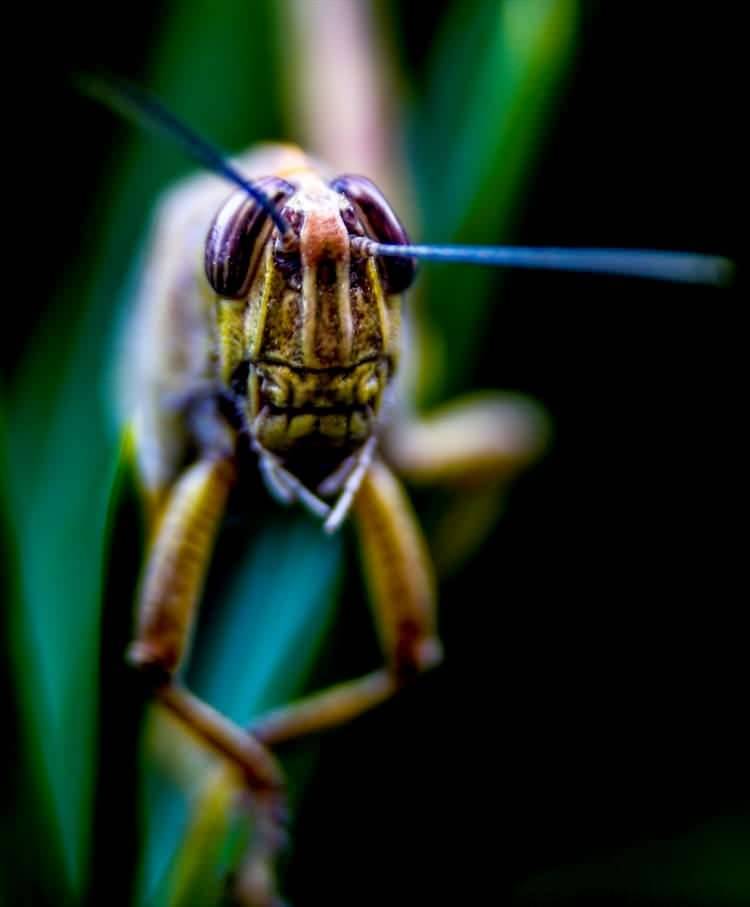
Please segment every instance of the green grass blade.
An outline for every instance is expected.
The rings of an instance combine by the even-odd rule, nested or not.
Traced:
[[[3,714],[4,738],[9,745],[3,746],[0,768],[4,782],[0,816],[0,904],[51,903],[53,898],[61,905],[69,901],[58,836],[54,834],[49,793],[40,759],[45,738],[36,736],[43,728],[28,719],[36,710],[34,676],[34,664],[23,618],[18,541],[10,501],[10,475],[4,407],[4,401],[0,396],[0,608],[0,705]]]
[[[99,595],[104,531],[116,444],[108,410],[112,405],[108,392],[114,354],[110,338],[117,322],[115,300],[119,298],[136,244],[158,189],[190,165],[171,147],[137,135],[117,163],[108,188],[102,190],[98,214],[86,232],[93,239],[84,261],[71,271],[49,313],[50,330],[40,332],[18,374],[9,403],[9,443],[13,485],[13,512],[20,546],[25,625],[36,660],[28,701],[34,705],[27,719],[45,739],[40,758],[53,803],[53,826],[63,845],[70,887],[79,897],[88,870],[98,694]],[[246,34],[267,33],[271,4],[193,2],[175,10],[165,27],[162,54],[153,79],[154,90],[219,142],[235,148],[274,131],[273,104],[258,104],[246,86],[266,83],[270,53],[266,40],[246,54]]]
[[[89,384],[79,368],[69,373],[60,405],[47,427],[47,439],[28,434],[12,420],[10,435],[13,512],[20,553],[22,605],[18,623],[33,660],[24,677],[24,711],[36,749],[41,784],[49,791],[52,805],[51,832],[59,836],[68,882],[74,898],[80,893],[88,849],[93,770],[93,750],[98,683],[98,605],[103,530],[110,477],[108,431],[90,403]],[[33,474],[23,468],[32,460],[31,448],[46,447]]]
[[[332,603],[342,551],[341,535],[330,537],[321,532],[319,524],[302,513],[279,514],[269,520],[253,544],[237,576],[230,582],[222,612],[216,616],[196,654],[196,663],[192,672],[195,690],[236,721],[246,723],[261,711],[282,704],[298,693],[310,670],[332,616]]]
[[[578,0],[504,0],[500,3],[477,0],[453,5],[434,46],[423,107],[413,117],[412,126],[416,184],[423,213],[424,238],[432,242],[491,243],[506,242],[556,99],[561,91],[574,52],[578,17]],[[495,276],[489,270],[470,266],[443,268],[424,266],[425,298],[429,300],[430,318],[443,340],[442,367],[423,377],[425,402],[432,402],[465,387],[488,306],[495,304],[488,291]]]
[[[124,653],[132,637],[133,607],[144,549],[144,531],[136,473],[132,437],[127,431],[119,448],[104,538],[106,546],[102,592],[101,640],[99,657],[101,693],[98,714],[98,735],[95,750],[95,794],[93,824],[94,833],[87,881],[87,899],[89,904],[131,905],[141,848],[139,798],[140,782],[140,742],[145,708],[150,696],[148,688],[126,663]]]

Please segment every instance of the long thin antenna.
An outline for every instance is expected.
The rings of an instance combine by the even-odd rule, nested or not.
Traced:
[[[542,248],[514,246],[466,246],[398,245],[382,244],[370,239],[358,238],[352,241],[352,247],[363,256],[411,257],[426,260],[519,268],[598,273],[725,287],[731,280],[734,272],[734,263],[725,257],[682,252],[585,248]]]
[[[351,242],[352,250],[361,256],[384,256],[502,267],[596,273],[723,287],[731,282],[734,272],[734,263],[724,257],[682,252],[618,249],[578,248],[541,248],[514,246],[406,245],[383,244],[364,237],[354,237]],[[83,92],[140,125],[176,141],[196,161],[240,187],[267,212],[283,235],[290,235],[291,227],[268,197],[229,163],[226,155],[180,120],[157,100],[132,84],[110,76],[81,75],[77,77],[77,84]]]
[[[160,102],[132,84],[110,76],[79,75],[75,80],[82,92],[104,104],[139,125],[178,142],[188,155],[207,168],[237,185],[255,200],[271,217],[283,236],[292,229],[265,194],[230,164],[226,155],[180,120]]]

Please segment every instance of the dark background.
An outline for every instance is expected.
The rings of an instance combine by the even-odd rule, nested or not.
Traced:
[[[718,865],[722,842],[701,827],[734,828],[747,854],[750,834],[747,750],[742,737],[746,700],[747,648],[738,586],[740,549],[735,526],[740,497],[739,438],[743,416],[738,289],[728,292],[635,282],[519,273],[506,279],[479,368],[479,385],[522,388],[543,401],[555,418],[556,438],[550,457],[516,486],[495,538],[442,590],[442,625],[446,640],[446,665],[398,702],[328,740],[297,841],[300,862],[323,894],[332,874],[348,866],[367,902],[427,903],[447,895],[460,903],[534,903],[547,897],[567,903],[719,903],[721,895],[701,881],[707,862],[731,889],[732,869]],[[577,68],[533,185],[516,239],[519,243],[626,246],[690,249],[738,256],[737,80],[731,21],[662,4],[591,4]],[[522,887],[524,880],[566,865],[558,881]],[[693,836],[700,842],[679,850],[667,842]],[[422,18],[410,24],[410,35],[425,38]],[[329,839],[321,843],[320,815],[329,821]]]
[[[518,483],[496,535],[442,590],[441,621],[446,644],[446,664],[392,704],[323,739],[318,767],[300,807],[288,880],[293,903],[427,903],[443,895],[465,902],[535,903],[540,892],[523,895],[519,885],[555,867],[594,866],[559,897],[571,904],[594,898],[649,904],[664,877],[688,879],[704,851],[659,849],[655,842],[686,838],[703,828],[736,828],[747,846],[750,805],[742,729],[746,721],[746,596],[739,595],[740,435],[743,417],[739,288],[723,291],[597,278],[524,274],[508,276],[477,369],[481,385],[522,389],[543,401],[553,415],[557,440],[546,460]],[[676,4],[589,3],[575,73],[542,157],[514,239],[520,243],[674,248],[740,256],[737,24],[721,6],[693,13]],[[86,267],[82,250],[121,125],[68,90],[69,74],[101,66],[137,80],[143,75],[162,9],[143,2],[115,10],[84,3],[20,30],[31,51],[28,65],[11,81],[15,195],[10,243],[9,303],[23,315],[18,327],[3,332],[3,372],[11,379],[29,338],[46,319],[45,303],[73,270]],[[330,662],[353,673],[372,644],[365,611],[347,609],[331,646]],[[403,39],[416,86],[441,6],[417,13],[404,4]],[[648,854],[634,871],[615,856],[627,850]],[[717,902],[696,883],[693,903]],[[684,897],[666,892],[659,903],[685,903]],[[358,576],[345,579],[354,599]]]

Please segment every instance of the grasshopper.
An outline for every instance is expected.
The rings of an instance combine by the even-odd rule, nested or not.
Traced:
[[[179,185],[164,200],[158,212],[134,318],[135,345],[127,355],[127,394],[134,421],[138,469],[146,503],[150,544],[138,595],[136,632],[127,657],[151,681],[155,698],[240,772],[262,818],[244,881],[248,903],[273,903],[276,896],[271,867],[280,843],[285,778],[271,750],[276,744],[341,724],[383,702],[443,658],[436,623],[435,579],[425,540],[400,479],[451,484],[467,476],[476,484],[510,479],[536,459],[545,446],[545,416],[529,402],[491,396],[453,404],[428,418],[416,419],[398,397],[405,319],[401,298],[415,279],[418,259],[601,272],[701,283],[723,283],[732,267],[726,260],[684,253],[412,245],[400,220],[378,188],[365,176],[334,174],[291,145],[264,145],[231,162],[156,102],[127,85],[93,82],[88,89],[114,106],[175,138],[215,174],[202,174]],[[241,729],[189,692],[178,680],[216,537],[233,488],[247,471],[259,469],[269,493],[281,503],[302,505],[331,534],[350,517],[357,527],[384,660],[384,667],[282,708]]]

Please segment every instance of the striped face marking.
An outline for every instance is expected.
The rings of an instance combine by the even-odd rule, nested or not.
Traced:
[[[347,453],[362,445],[374,430],[383,395],[397,365],[400,327],[400,297],[391,290],[389,270],[374,258],[352,254],[351,238],[369,237],[392,242],[394,236],[377,228],[380,221],[397,224],[402,243],[409,240],[385,201],[373,186],[377,205],[387,206],[380,219],[368,193],[364,205],[351,187],[372,186],[360,177],[344,177],[329,185],[309,168],[258,182],[276,204],[290,231],[283,237],[253,201],[232,196],[214,220],[206,245],[206,275],[219,297],[219,334],[222,377],[229,382],[243,364],[247,371],[247,417],[257,441],[266,449],[283,455],[301,447],[333,448]]]

